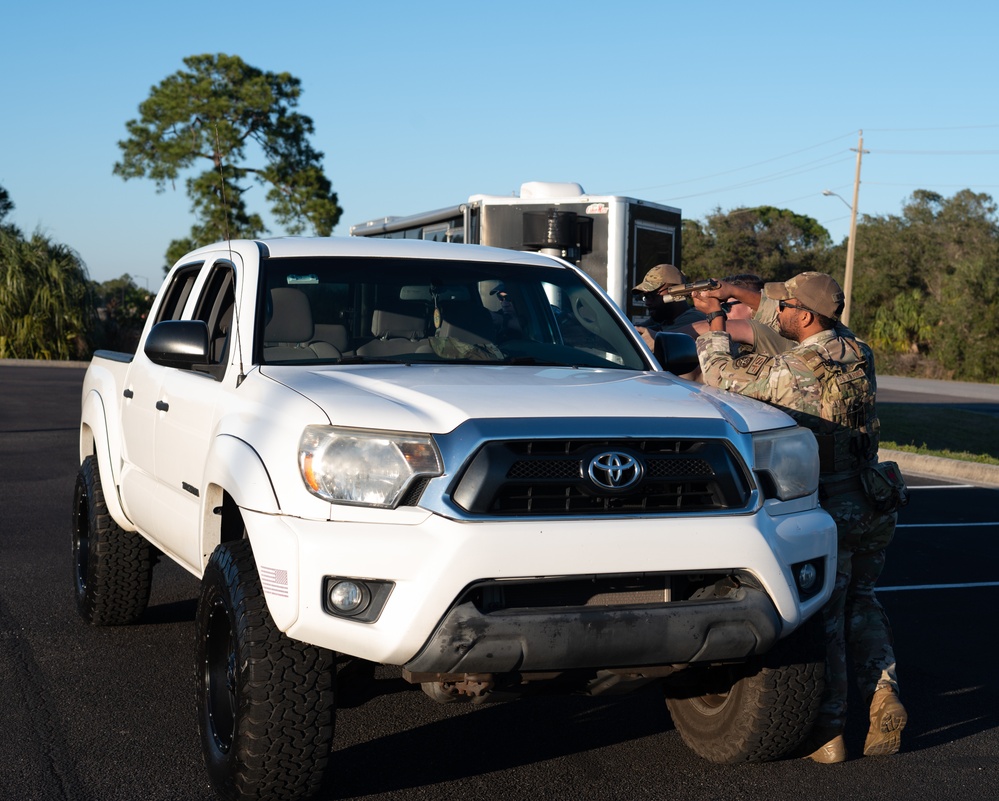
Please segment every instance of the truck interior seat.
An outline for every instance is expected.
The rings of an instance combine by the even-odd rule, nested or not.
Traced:
[[[426,344],[426,323],[423,318],[379,309],[375,309],[372,316],[371,334],[376,338],[356,348],[357,355],[364,357],[389,356],[416,352],[419,347]]]
[[[315,328],[309,299],[301,290],[290,287],[276,287],[270,291],[270,317],[264,330],[264,361],[339,359],[342,352],[332,343],[315,340]]]
[[[331,345],[343,354],[350,350],[350,345],[348,332],[346,326],[342,324],[325,324],[315,323],[313,338],[309,345],[315,346],[319,343],[325,343]]]

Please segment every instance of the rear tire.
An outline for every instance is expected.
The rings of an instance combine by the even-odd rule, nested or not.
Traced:
[[[319,791],[330,756],[335,721],[333,652],[287,638],[275,625],[266,606],[249,540],[220,544],[212,554],[204,574],[197,613],[197,706],[202,745],[211,784],[223,799],[303,799]]]
[[[770,761],[787,755],[800,745],[814,725],[824,685],[824,650],[820,615],[816,615],[796,632],[778,643],[766,654],[736,665],[687,669],[678,675],[675,684],[666,683],[667,704],[676,728],[687,745],[704,759],[721,764]]]
[[[72,520],[72,542],[75,597],[78,611],[85,621],[96,626],[124,625],[138,621],[148,605],[155,553],[151,544],[135,532],[126,531],[115,522],[107,507],[96,457],[88,456],[80,467],[75,485]]]

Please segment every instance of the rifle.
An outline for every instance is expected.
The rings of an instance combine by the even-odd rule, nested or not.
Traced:
[[[667,286],[666,291],[671,297],[688,297],[694,292],[711,290],[719,287],[720,283],[714,279],[706,279],[704,280]]]

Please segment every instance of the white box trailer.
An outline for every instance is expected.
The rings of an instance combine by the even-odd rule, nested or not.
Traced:
[[[601,285],[633,321],[648,316],[640,297],[634,299],[631,290],[651,267],[663,262],[681,266],[681,209],[629,197],[587,194],[578,183],[524,182],[517,197],[477,194],[454,206],[403,217],[389,216],[351,226],[351,236],[419,239],[477,244],[553,254],[576,264]]]

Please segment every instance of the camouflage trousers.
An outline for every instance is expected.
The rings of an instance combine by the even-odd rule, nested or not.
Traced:
[[[849,664],[862,697],[869,700],[877,689],[889,687],[898,692],[895,661],[890,624],[874,590],[883,568],[886,549],[894,535],[897,513],[880,513],[870,505],[861,490],[840,493],[822,501],[822,506],[836,521],[838,536],[838,564],[833,594],[823,610],[826,638],[826,684],[817,724],[834,728],[844,728],[846,719]]]

